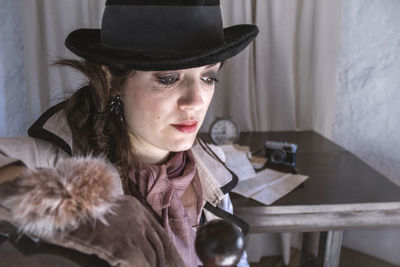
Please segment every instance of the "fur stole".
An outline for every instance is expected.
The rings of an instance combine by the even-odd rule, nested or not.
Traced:
[[[23,232],[39,237],[50,238],[56,231],[75,230],[82,222],[99,220],[106,224],[105,215],[111,213],[118,197],[123,194],[122,187],[118,173],[114,167],[101,158],[85,157],[75,157],[61,160],[52,168],[27,169],[12,181],[0,184],[0,204],[11,212],[11,221]]]

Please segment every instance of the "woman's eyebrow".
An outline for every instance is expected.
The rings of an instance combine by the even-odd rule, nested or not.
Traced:
[[[179,71],[156,71],[152,73],[154,74],[152,75],[157,76],[158,74],[165,75],[178,75],[180,74]]]

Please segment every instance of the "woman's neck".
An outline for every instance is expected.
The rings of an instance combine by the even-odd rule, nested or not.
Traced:
[[[162,150],[158,148],[153,146],[147,142],[143,142],[142,140],[131,133],[129,133],[130,140],[133,148],[134,149],[134,153],[138,160],[144,163],[149,164],[162,164],[166,162],[169,156],[170,152],[168,151]]]

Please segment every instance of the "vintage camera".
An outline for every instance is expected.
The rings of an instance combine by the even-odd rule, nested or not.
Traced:
[[[296,164],[296,157],[297,145],[295,144],[283,142],[270,141],[266,141],[265,144],[266,156],[269,160],[269,162],[276,164],[282,164],[294,167]]]

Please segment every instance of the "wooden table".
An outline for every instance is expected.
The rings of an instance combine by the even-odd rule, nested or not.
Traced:
[[[298,145],[296,168],[302,174],[309,175],[303,186],[296,189],[270,206],[263,205],[253,200],[245,198],[235,194],[231,195],[236,214],[242,218],[250,224],[250,232],[254,233],[265,232],[297,232],[310,233],[321,232],[318,255],[318,259],[314,261],[315,265],[327,267],[338,267],[343,230],[383,227],[391,227],[400,225],[400,188],[371,167],[348,151],[313,131],[292,131],[290,132],[264,132],[242,133],[239,141],[240,145],[248,145],[254,151],[260,148],[266,140],[291,142]],[[303,234],[303,249],[308,246],[307,242],[313,238],[314,234]],[[302,265],[311,265],[305,261],[303,257]]]

